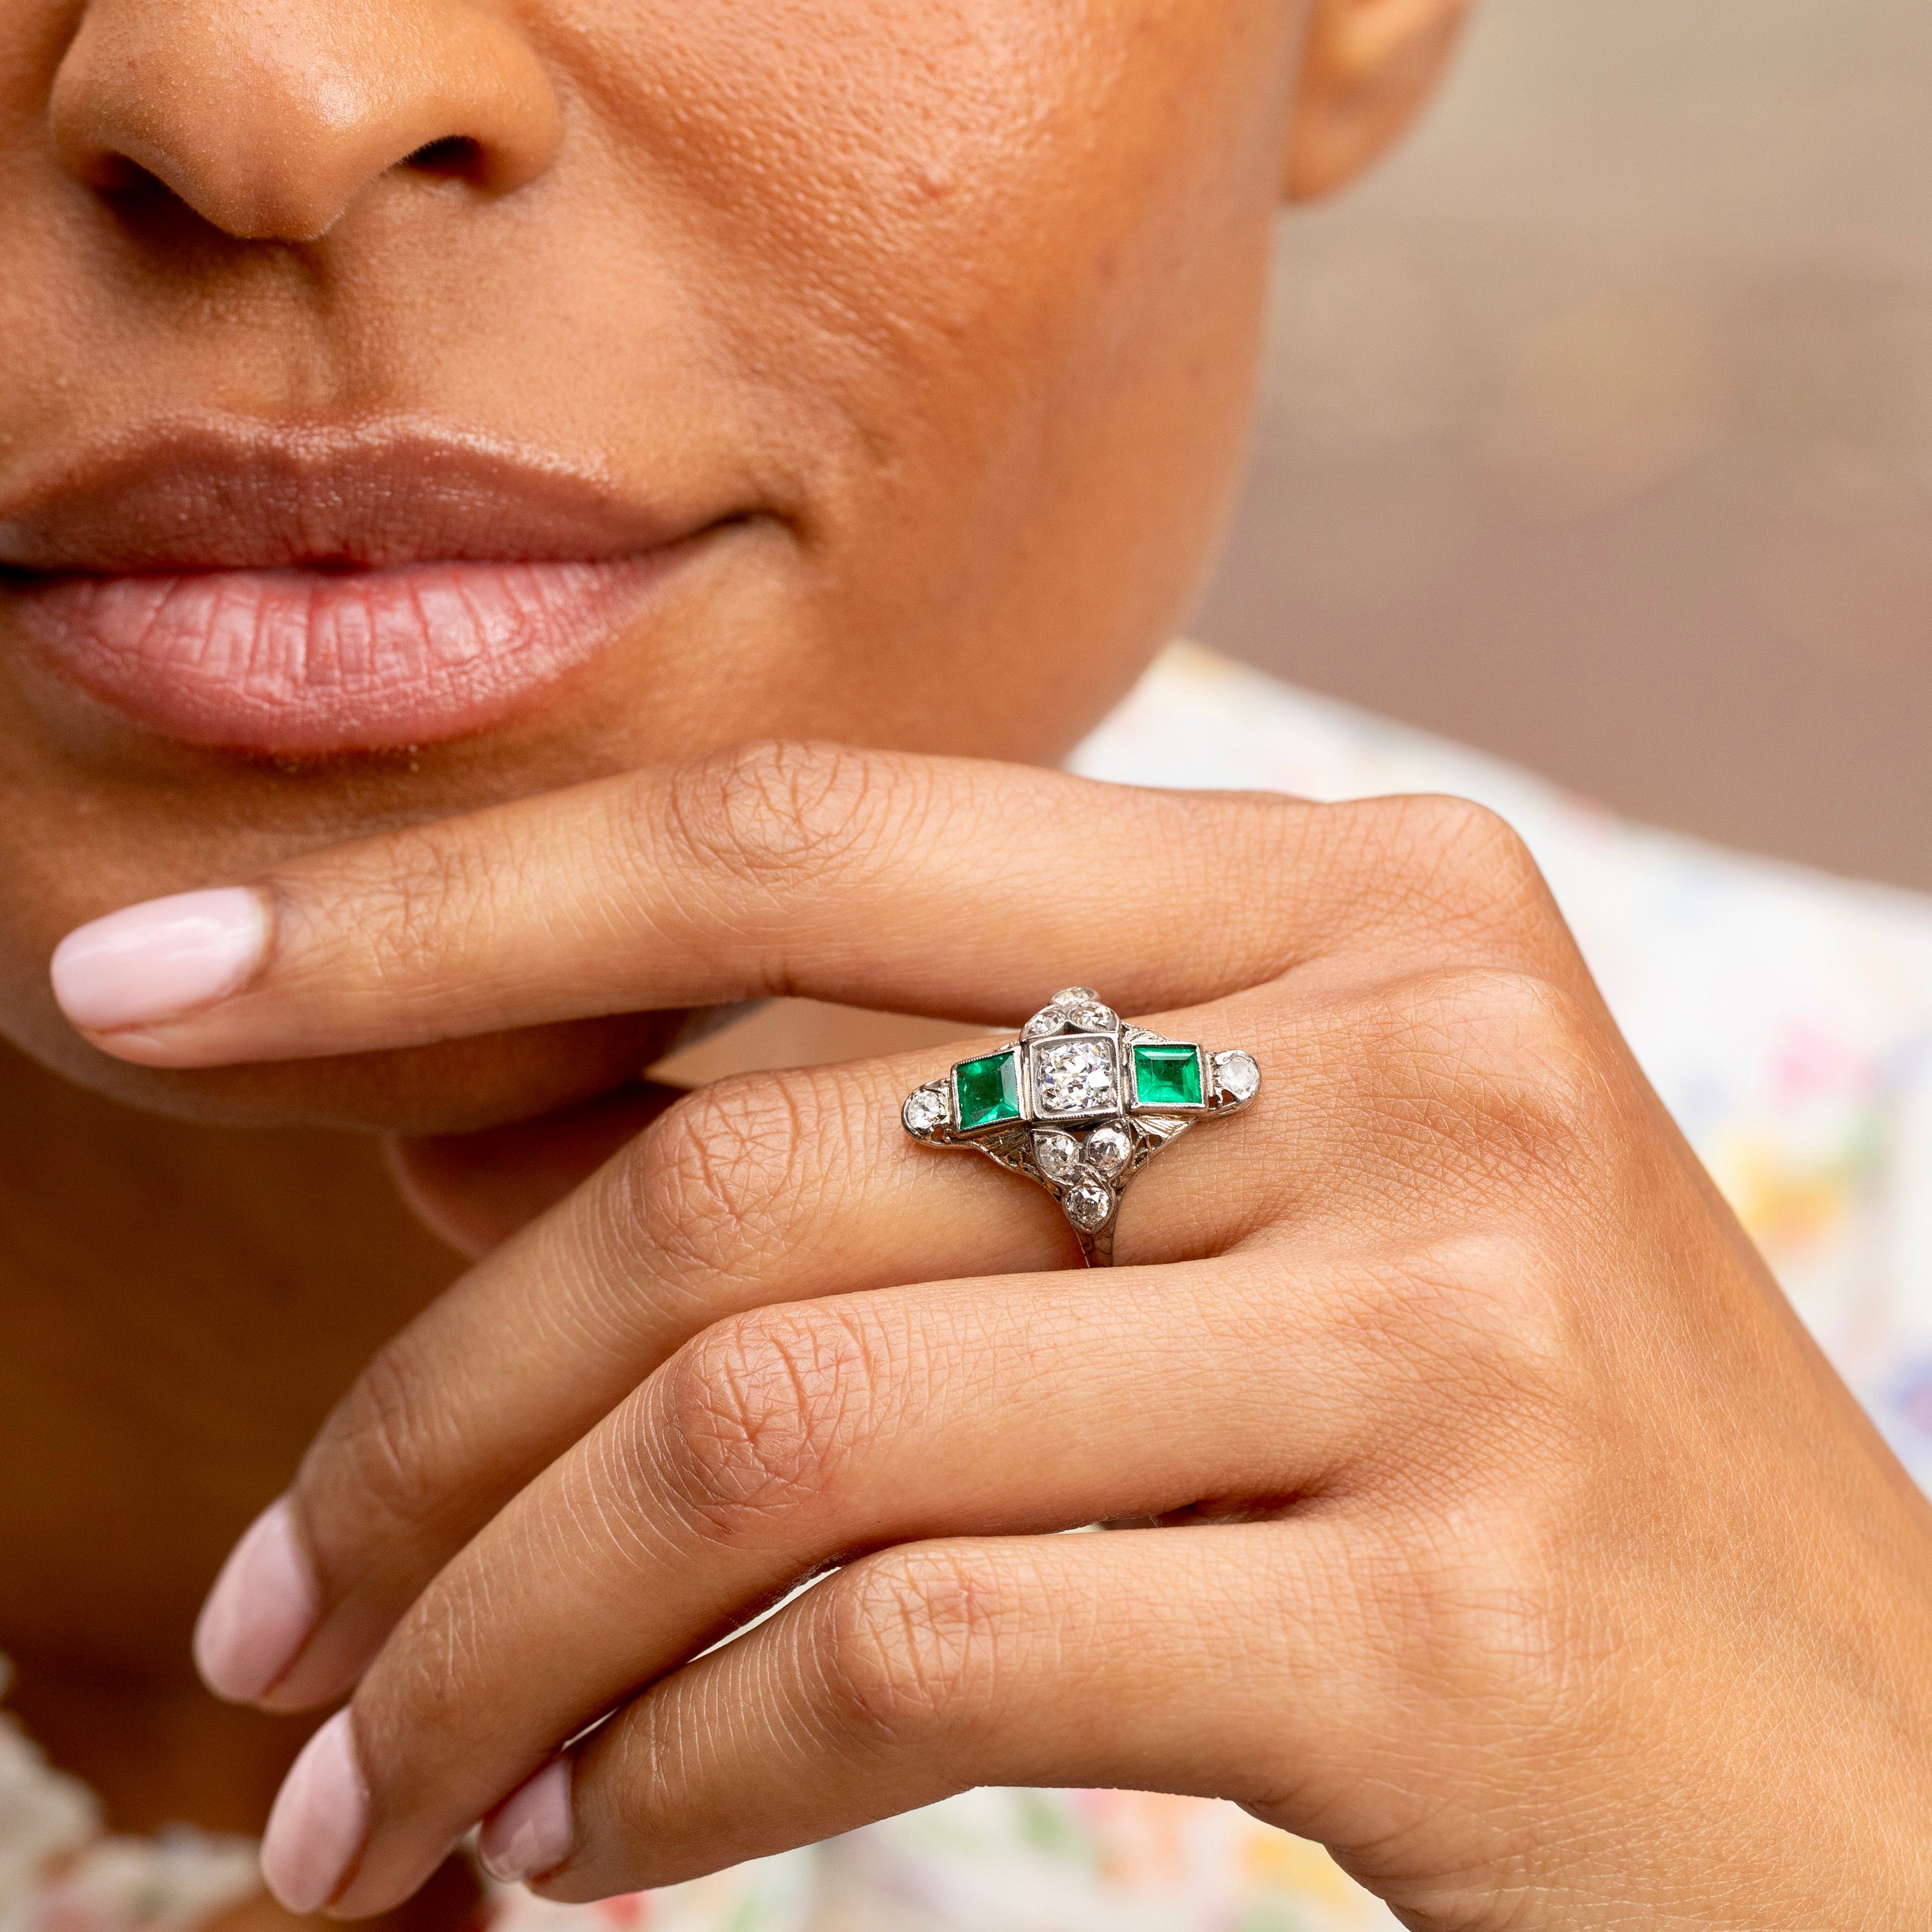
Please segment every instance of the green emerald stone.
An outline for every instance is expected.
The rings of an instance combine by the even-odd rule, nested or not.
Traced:
[[[1197,1048],[1191,1045],[1136,1045],[1134,1049],[1135,1086],[1137,1105],[1143,1108],[1166,1106],[1198,1107],[1204,1104],[1200,1056]]]
[[[953,1070],[960,1130],[966,1132],[1021,1117],[1018,1050],[1010,1050],[956,1065]]]

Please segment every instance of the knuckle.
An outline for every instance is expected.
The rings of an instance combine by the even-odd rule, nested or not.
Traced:
[[[1400,1542],[1382,1550],[1374,1565],[1377,1617],[1382,1634],[1382,1647],[1402,1678],[1480,1682],[1486,1696],[1500,1691],[1510,1708],[1526,1709],[1546,1698],[1565,1675],[1564,1659],[1575,1642],[1576,1619],[1564,1613],[1560,1539],[1526,1510],[1524,1497],[1513,1492],[1472,1507],[1453,1528],[1423,1505],[1406,1514]]]
[[[433,971],[447,955],[464,920],[487,899],[491,881],[474,848],[446,830],[425,826],[392,833],[374,851],[335,862],[311,862],[296,879],[271,876],[266,884],[283,915],[301,921],[302,954],[324,966],[352,952],[362,971],[374,974],[378,982],[408,988]]]
[[[735,880],[795,898],[802,878],[847,863],[867,854],[895,820],[909,776],[904,764],[883,754],[828,743],[772,740],[753,742],[702,759],[680,771],[670,784],[670,808],[674,830],[702,868],[721,870]]]
[[[304,1459],[297,1486],[318,1562],[326,1570],[332,1552],[367,1543],[384,1527],[414,1532],[430,1520],[446,1498],[446,1446],[438,1426],[436,1405],[424,1396],[435,1385],[434,1364],[421,1360],[413,1334],[406,1330],[377,1353],[331,1415]]]
[[[1416,800],[1412,808],[1419,823],[1413,828],[1423,850],[1436,855],[1444,875],[1460,880],[1478,903],[1514,909],[1541,892],[1541,872],[1525,840],[1508,820],[1492,808],[1466,799],[1438,795]]]
[[[475,1686],[489,1675],[491,1622],[488,1596],[464,1580],[438,1578],[405,1611],[355,1694],[356,1724],[365,1774],[386,1792],[387,1809],[406,1809],[425,1767],[441,1762],[464,1729],[464,1710],[470,1704]]]
[[[826,1162],[808,1157],[820,1138],[830,1098],[828,1077],[807,1071],[728,1078],[688,1095],[658,1118],[628,1150],[620,1207],[628,1220],[662,1254],[691,1271],[712,1274],[752,1266],[783,1246],[801,1216],[810,1214],[825,1182]]]
[[[1414,795],[1373,802],[1358,808],[1375,868],[1407,920],[1424,919],[1433,928],[1489,933],[1527,929],[1542,937],[1552,922],[1552,904],[1539,866],[1523,838],[1501,814],[1471,800],[1448,795]]]
[[[423,830],[406,832],[395,842],[386,881],[388,916],[378,922],[377,928],[399,955],[413,958],[434,945],[438,934],[446,932],[450,914],[476,884],[464,844]]]
[[[984,1568],[970,1568],[964,1552],[944,1544],[900,1547],[861,1561],[822,1586],[819,1648],[824,1681],[844,1730],[890,1742],[939,1730],[964,1728],[988,1717],[997,1658],[1010,1624],[1000,1582]]]
[[[1452,1431],[1466,1438],[1472,1421],[1488,1416],[1512,1440],[1528,1431],[1546,1439],[1552,1424],[1576,1412],[1583,1390],[1579,1379],[1580,1334],[1566,1273],[1555,1244],[1538,1231],[1492,1221],[1438,1235],[1396,1256],[1383,1268],[1362,1319],[1385,1364],[1426,1406],[1440,1409],[1444,1390],[1454,1390]]]
[[[1590,1149],[1610,1106],[1610,1088],[1598,1018],[1575,993],[1541,976],[1499,968],[1443,968],[1412,978],[1395,989],[1372,1031],[1379,1041],[1376,1058],[1380,1103],[1404,1125],[1512,1168],[1527,1167],[1542,1174],[1562,1170]]]
[[[831,1496],[853,1445],[866,1426],[873,1375],[872,1353],[863,1334],[836,1309],[807,1304],[730,1317],[686,1345],[658,1378],[651,1431],[664,1445],[660,1460],[687,1515],[713,1541],[736,1541],[776,1517],[794,1514]]]

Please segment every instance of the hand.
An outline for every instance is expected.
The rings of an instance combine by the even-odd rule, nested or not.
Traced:
[[[1163,1152],[1127,1199],[1114,1271],[1086,1274],[1052,1201],[988,1164],[911,1143],[898,1104],[946,1054],[723,1082],[672,1105],[561,1203],[496,1250],[371,1364],[217,1590],[206,1654],[216,1678],[282,1709],[355,1693],[291,1776],[265,1855],[288,1902],[355,1917],[394,1905],[484,1816],[485,1853],[562,1900],[676,1881],[986,1784],[1127,1785],[1226,1796],[1330,1849],[1418,1927],[1918,1925],[1932,1866],[1932,1539],[1926,1508],[1814,1350],[1629,1057],[1521,844],[1480,809],[1437,799],[1346,805],[1120,790],[1044,773],[806,747],[772,747],[598,784],[290,864],[253,888],[256,934],[212,1004],[94,1036],[111,1050],[176,1065],[373,1048],[604,1012],[790,993],[1014,1024],[1056,985],[1081,980],[1175,1036],[1251,1048],[1267,1081],[1252,1110]],[[723,1648],[706,1648],[832,1565],[825,1580]],[[1113,1536],[1046,1532],[1131,1517],[1167,1526]]]

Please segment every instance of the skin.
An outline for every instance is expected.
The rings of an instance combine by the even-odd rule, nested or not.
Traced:
[[[33,1055],[118,1097],[218,1120],[448,1129],[518,1116],[603,1088],[636,1066],[651,1028],[614,1024],[528,1055],[500,1046],[304,1070],[162,1081],[130,1074],[74,1038],[47,998],[46,958],[61,934],[96,912],[348,836],[770,733],[1028,760],[1058,756],[1124,689],[1183,615],[1210,555],[1240,455],[1273,213],[1284,178],[1346,166],[1364,124],[1400,116],[1419,78],[1390,73],[1393,100],[1350,82],[1348,32],[1326,35],[1315,68],[1335,118],[1292,116],[1306,21],[1298,6],[1245,0],[1209,23],[1181,0],[1060,9],[965,6],[722,7],[696,24],[663,9],[543,5],[509,20],[470,6],[248,7],[105,0],[81,12],[41,4],[10,10],[0,46],[7,144],[0,191],[17,211],[0,315],[20,361],[5,400],[0,490],[125,424],[174,416],[344,422],[425,418],[570,458],[620,490],[654,491],[743,525],[595,674],[517,728],[412,758],[253,769],[130,734],[19,670],[5,688],[4,982],[9,1035]],[[475,144],[476,181],[391,166],[440,126]],[[330,70],[370,77],[346,128],[324,124]],[[108,192],[135,154],[170,188]],[[455,98],[427,79],[446,56],[472,84]],[[1430,46],[1434,8],[1408,22],[1402,56]]]
[[[188,1673],[186,1630],[226,1541],[280,1482],[358,1364],[449,1281],[455,1262],[409,1228],[373,1144],[314,1131],[429,1130],[526,1118],[628,1078],[683,1022],[652,1014],[449,1047],[200,1075],[136,1070],[88,1045],[56,1011],[46,968],[60,934],[110,907],[241,875],[284,855],[776,730],[1021,758],[1056,755],[1127,685],[1187,601],[1238,461],[1275,194],[1334,185],[1413,113],[1447,47],[1454,10],[1351,8],[1112,6],[1068,13],[1048,35],[1027,8],[709,8],[696,20],[626,8],[44,4],[0,9],[0,310],[10,363],[0,395],[0,497],[134,424],[428,421],[709,506],[764,509],[724,565],[551,705],[483,740],[308,764],[220,756],[147,735],[33,673],[0,577],[0,1108],[8,1337],[0,1430],[6,1466],[50,1474],[6,1490],[0,1635],[22,1667],[16,1701],[125,1822],[258,1825],[289,1742],[208,1704]],[[135,1416],[86,1336],[146,1335],[150,1309],[181,1374],[148,1376]],[[219,1343],[272,1256],[277,1310],[245,1360]],[[157,1712],[139,1749],[94,1718],[107,1696]],[[502,1212],[498,1186],[481,1202],[416,1192],[443,1226]],[[475,1147],[412,1150],[412,1168],[500,1173]],[[433,139],[468,141],[470,172],[398,164]],[[232,1234],[267,1199],[287,1232],[238,1253]],[[368,87],[346,114],[318,81],[348,74]],[[970,85],[934,88],[941,55]],[[800,122],[800,88],[829,104]]]
[[[680,8],[26,2],[0,17],[2,494],[140,424],[431,422],[528,448],[731,520],[698,568],[580,680],[508,726],[421,752],[291,763],[196,750],[143,734],[34,670],[0,597],[0,996],[8,1040],[0,1456],[41,1475],[0,1501],[0,1626],[29,1719],[134,1827],[173,1816],[254,1829],[313,1711],[350,1688],[370,1826],[331,1910],[460,1915],[443,1851],[601,1711],[622,1712],[573,1766],[575,1842],[546,1886],[562,1898],[676,1878],[985,1781],[1139,1783],[1232,1796],[1331,1846],[1418,1926],[1912,1924],[1923,1912],[1932,1550],[1926,1510],[1812,1349],[1629,1060],[1521,848],[1468,808],[1154,800],[1042,774],[1170,633],[1206,565],[1240,453],[1274,207],[1341,184],[1406,124],[1454,38],[1447,0],[1086,0],[1086,4]],[[729,1084],[676,1103],[633,1076],[693,1012],[776,990],[1006,1024],[1076,978],[1184,1036],[1252,1044],[1272,1080],[1252,1113],[1156,1162],[1122,1223],[1122,1274],[1082,1277],[1052,1204],[990,1169],[907,1143],[896,1102],[950,1054]],[[88,1038],[62,1019],[46,974],[60,935],[109,909],[190,886],[254,882],[276,944],[238,996],[172,1025]],[[254,1712],[218,1707],[188,1680],[186,1627],[224,1546],[301,1463],[290,1505],[323,1618]],[[1144,884],[1217,876],[1244,913],[1208,947],[1089,905],[1046,826],[1147,844]],[[856,1552],[837,1577],[718,1658],[686,1660],[791,1579]],[[532,1551],[602,1595],[653,1612],[548,1624]],[[381,1132],[418,1210],[484,1260],[470,1274],[408,1220],[376,1154]],[[1040,1530],[1158,1515],[1161,1533],[1048,1540]],[[969,904],[984,946],[939,944]],[[680,1751],[699,1724],[732,1753]]]
[[[1064,1274],[1070,1238],[1051,1204],[980,1162],[938,1157],[901,1132],[895,1102],[953,1053],[726,1082],[675,1103],[559,1205],[501,1246],[374,1361],[306,1456],[289,1501],[320,1610],[260,1702],[310,1708],[349,1689],[366,1826],[323,1896],[346,1917],[389,1908],[597,1716],[617,1714],[568,1760],[574,1838],[536,1874],[560,1900],[679,1880],[985,1783],[1123,1784],[1229,1797],[1330,1849],[1416,1927],[1900,1925],[1923,1910],[1932,1514],[1822,1362],[1629,1057],[1521,844],[1479,808],[1433,799],[1343,806],[1127,792],[1014,768],[780,744],[620,779],[280,868],[260,886],[274,921],[269,963],[237,994],[123,1042],[146,1060],[216,1064],[790,984],[821,996],[921,1010],[1012,1009],[1039,968],[1082,958],[1173,1037],[1246,1042],[1285,1078],[1234,1126],[1204,1126],[1149,1168],[1122,1216],[1118,1271]],[[1126,880],[1053,866],[1066,836],[1138,851]],[[803,1576],[838,1573],[724,1652],[697,1654]],[[1161,915],[1190,888],[1225,908],[1211,950]],[[540,904],[517,884],[536,838],[556,857]],[[1097,1520],[1167,1526],[1114,1538],[1041,1536]],[[962,892],[986,923],[958,932]]]

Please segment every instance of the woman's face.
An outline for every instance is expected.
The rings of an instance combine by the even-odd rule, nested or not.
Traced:
[[[291,851],[768,734],[1034,760],[1057,756],[1108,707],[1184,614],[1210,552],[1241,445],[1273,208],[1282,182],[1310,0],[730,0],[704,6],[604,0],[9,0],[0,31],[0,998],[7,1034],[33,1054],[124,1096],[218,1117],[453,1126],[562,1103],[633,1072],[668,1022],[628,1022],[374,1059],[186,1076],[110,1066],[59,1022],[46,990],[46,959],[62,932],[117,904],[249,874]]]

